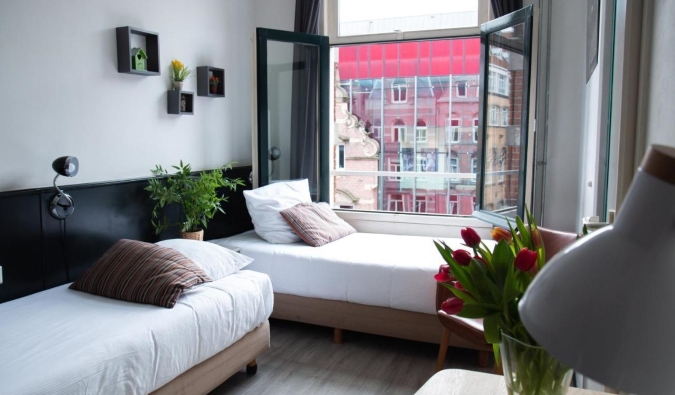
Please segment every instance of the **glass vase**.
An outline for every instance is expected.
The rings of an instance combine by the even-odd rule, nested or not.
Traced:
[[[522,342],[502,333],[500,348],[503,369],[508,395],[566,395],[572,376],[572,370],[555,359],[542,347],[530,345]]]

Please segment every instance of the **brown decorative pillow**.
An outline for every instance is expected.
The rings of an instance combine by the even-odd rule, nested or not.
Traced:
[[[300,203],[292,207],[281,211],[280,213],[294,231],[308,244],[312,246],[317,247],[339,239],[356,232],[354,228],[336,215],[334,211],[324,203]]]
[[[151,304],[169,308],[173,308],[178,298],[182,294],[183,290],[211,280],[199,267],[184,255],[172,249],[138,241],[122,239],[115,244],[71,285],[70,289],[82,291],[101,296],[138,303]]]

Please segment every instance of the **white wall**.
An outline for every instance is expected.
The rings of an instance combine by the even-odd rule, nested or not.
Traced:
[[[181,159],[192,164],[194,169],[213,168],[232,160],[245,164],[251,163],[250,109],[251,87],[250,38],[254,25],[254,4],[246,0],[196,0],[188,3],[176,0],[71,0],[67,1],[26,0],[0,2],[0,58],[3,62],[0,84],[4,89],[0,99],[0,156],[4,163],[0,175],[0,191],[49,186],[54,174],[51,168],[51,161],[60,155],[76,155],[81,163],[80,173],[73,179],[62,179],[61,184],[91,182],[149,176],[155,164],[172,165]],[[195,98],[195,116],[167,115],[166,95],[170,85],[169,63],[175,57],[194,69],[201,64],[225,68],[226,99]],[[145,77],[117,73],[115,27],[129,26],[159,32],[161,76]],[[183,89],[196,92],[196,69],[195,76],[187,80]]]
[[[647,144],[662,144],[675,146],[675,94],[675,80],[672,69],[675,62],[675,52],[672,47],[675,40],[675,30],[672,26],[673,18],[675,14],[675,1],[669,0],[652,0],[653,8],[653,15],[648,16],[654,20],[651,25],[652,29],[651,57],[648,74],[649,76],[648,99],[647,139]]]

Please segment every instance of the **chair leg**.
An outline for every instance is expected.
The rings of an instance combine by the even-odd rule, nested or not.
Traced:
[[[334,338],[333,342],[336,344],[341,344],[343,341],[343,330],[338,328],[334,328]]]
[[[488,366],[489,356],[488,352],[486,351],[479,351],[479,355],[478,366],[481,368],[485,368]]]
[[[445,362],[448,347],[451,333],[449,329],[444,328],[442,334],[438,357],[436,365],[435,372],[442,370]]]

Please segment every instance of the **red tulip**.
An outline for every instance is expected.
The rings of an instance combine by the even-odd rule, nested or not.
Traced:
[[[461,284],[459,281],[455,281],[452,283],[454,287],[455,288],[462,291],[466,291],[466,290]]]
[[[487,267],[487,262],[481,257],[479,256],[475,256],[472,258],[482,263],[483,265]]]
[[[532,229],[531,232],[532,243],[534,248],[537,249],[542,248],[543,244],[542,238],[540,232],[536,229]]]
[[[481,241],[481,238],[473,228],[467,228],[469,227],[466,228],[461,230],[460,233],[466,245],[472,248],[477,247],[478,247]]]
[[[504,240],[508,242],[512,240],[512,234],[508,231],[502,228],[496,227],[490,231],[492,237],[494,241],[498,242],[502,240]]]
[[[514,265],[518,269],[524,272],[530,271],[534,266],[537,260],[538,254],[536,251],[532,251],[526,248],[522,248],[518,253],[515,259]]]
[[[443,302],[441,306],[441,310],[448,314],[453,315],[457,314],[461,312],[463,308],[463,304],[464,304],[462,300],[456,297],[452,297]]]
[[[441,265],[439,269],[439,273],[437,273],[434,277],[437,282],[446,283],[448,283],[455,280],[454,276],[452,276],[449,265]]]
[[[452,255],[455,260],[458,264],[463,266],[467,266],[470,264],[472,257],[470,253],[464,250],[459,249],[454,251]]]

